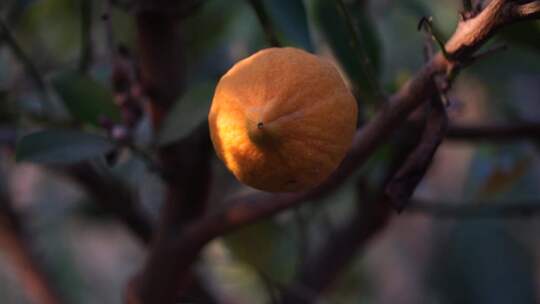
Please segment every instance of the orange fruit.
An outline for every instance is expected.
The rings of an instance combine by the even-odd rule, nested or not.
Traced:
[[[261,190],[273,192],[288,192],[305,190],[320,184],[337,168],[351,145],[356,128],[357,116],[357,103],[335,67],[327,60],[299,49],[287,47],[264,49],[247,58],[236,63],[218,82],[209,115],[209,123],[212,142],[218,156],[237,179],[247,185]]]

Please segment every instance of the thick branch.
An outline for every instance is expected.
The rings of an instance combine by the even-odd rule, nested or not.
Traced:
[[[373,238],[385,225],[391,214],[392,205],[388,197],[383,192],[387,184],[403,165],[421,141],[422,127],[414,123],[409,123],[395,137],[393,144],[394,148],[399,147],[399,149],[392,149],[393,155],[386,170],[386,176],[380,185],[375,200],[368,198],[365,184],[362,180],[358,183],[357,190],[358,209],[355,215],[345,222],[328,237],[318,250],[312,253],[298,270],[295,278],[285,290],[282,296],[282,304],[314,303],[318,296],[334,282],[340,272],[360,250],[364,248],[369,240]]]
[[[192,261],[196,258],[198,250],[178,249],[176,245],[184,227],[199,218],[205,209],[210,175],[210,164],[211,146],[209,135],[208,124],[204,123],[191,136],[180,142],[157,149],[161,167],[167,170],[163,175],[166,186],[166,196],[157,231],[153,238],[153,245],[143,269],[131,283],[127,295],[127,303],[177,303],[178,294],[183,295],[182,302],[190,302],[201,296],[186,293],[195,289],[191,288],[195,282],[192,271],[176,264],[184,259],[179,256],[185,256],[187,260]],[[183,90],[185,75],[185,66],[183,54],[184,48],[178,13],[147,9],[140,11],[137,15],[138,44],[142,74],[142,83],[149,98],[149,108],[155,130],[160,128],[163,119]],[[173,1],[162,0],[158,1],[140,1],[150,5],[155,2],[169,3]],[[198,248],[197,242],[193,241],[194,246]],[[179,269],[186,270],[179,273]]]
[[[209,216],[203,223],[198,223],[202,228],[212,232],[216,236],[223,232],[251,223],[261,218],[270,216],[282,210],[296,206],[309,199],[324,197],[328,195],[369,158],[369,157],[408,116],[415,109],[437,91],[432,79],[436,74],[445,73],[455,65],[468,60],[468,55],[485,43],[496,28],[516,21],[513,14],[503,14],[501,10],[507,11],[509,7],[517,7],[510,1],[494,0],[476,17],[465,22],[468,26],[460,25],[446,46],[448,53],[452,55],[453,61],[449,61],[439,52],[427,63],[396,93],[392,96],[387,104],[382,107],[375,117],[357,132],[352,148],[340,167],[325,183],[315,189],[308,192],[292,194],[255,194],[244,197],[235,198],[225,205],[231,206],[220,213]],[[517,20],[523,20],[524,16],[520,16]],[[529,11],[530,15],[537,11]]]
[[[183,91],[185,76],[184,48],[179,23],[179,19],[173,16],[158,12],[152,11],[142,11],[136,15],[138,47],[140,58],[141,76],[145,93],[150,98],[151,104],[150,109],[153,122],[156,129],[160,127],[160,124],[165,114]]]

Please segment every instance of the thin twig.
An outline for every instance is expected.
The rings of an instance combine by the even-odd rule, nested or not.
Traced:
[[[530,2],[514,7],[512,14],[516,16],[517,17],[523,18],[528,20],[540,18],[540,2],[538,1],[530,1]]]
[[[448,59],[448,53],[446,52],[445,45],[437,31],[435,31],[433,23],[433,19],[430,15],[430,17],[425,17],[425,16],[420,19],[420,20],[417,27],[418,30],[424,29],[425,31],[432,40],[436,42],[444,57]]]
[[[396,209],[400,212],[404,209],[418,184],[424,176],[432,161],[436,152],[446,133],[448,122],[447,113],[438,92],[432,96],[432,100],[430,105],[421,138],[417,145],[409,154],[401,166],[392,177],[386,186],[385,193]]]

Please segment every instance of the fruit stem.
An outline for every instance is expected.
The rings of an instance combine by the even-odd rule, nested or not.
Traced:
[[[259,122],[251,124],[251,126],[248,126],[248,135],[252,142],[253,142],[257,145],[265,145],[269,143],[270,139],[269,134],[268,135],[269,130],[262,121],[259,121]]]

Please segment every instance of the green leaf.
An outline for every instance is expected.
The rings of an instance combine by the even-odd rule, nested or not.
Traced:
[[[350,12],[354,22],[356,22],[358,31],[360,35],[360,43],[361,43],[360,47],[363,48],[366,53],[375,74],[373,77],[377,78],[380,73],[382,61],[382,44],[373,22],[368,12],[364,10],[360,9],[352,9]]]
[[[534,51],[540,51],[540,21],[529,21],[522,23],[517,23],[509,26],[502,29],[500,35],[502,39],[506,41],[512,45],[528,48]]]
[[[39,62],[53,64],[59,62],[67,63],[77,58],[78,52],[80,29],[80,23],[78,11],[78,1],[68,0],[50,0],[46,1],[31,1],[20,10],[21,15],[17,27],[17,37],[24,49],[36,51],[29,55]]]
[[[191,65],[194,64],[200,64],[200,60],[206,56],[211,56],[217,63],[216,51],[219,50],[222,44],[230,44],[232,39],[231,30],[232,26],[235,21],[241,21],[240,17],[242,1],[231,1],[217,0],[215,1],[205,1],[204,5],[192,16],[183,20],[183,27],[186,44],[190,46],[186,51],[187,63]],[[199,72],[200,67],[194,71]]]
[[[297,261],[296,238],[293,225],[289,224],[278,223],[271,219],[267,219],[246,227],[226,237],[225,240],[227,246],[236,258],[250,266],[257,271],[261,271],[274,280],[284,282],[290,279],[294,272],[295,261]]]
[[[426,5],[426,4],[421,1],[404,1],[398,4],[400,5],[399,9],[404,9],[407,13],[414,15],[418,20],[418,21],[423,17],[427,17],[432,15],[433,13]]]
[[[314,50],[313,44],[311,40],[305,7],[302,0],[263,0],[263,4],[267,10],[273,25],[278,32],[278,35],[283,37],[285,41],[295,46],[300,47],[308,51],[313,52]]]
[[[18,143],[16,149],[16,160],[19,162],[30,162],[48,164],[70,164],[89,159],[95,158],[103,155],[113,150],[116,146],[104,137],[82,132],[70,130],[46,130],[37,132],[24,136]]]
[[[99,118],[103,116],[116,121],[120,121],[120,113],[118,108],[113,101],[113,96],[110,90],[94,80],[88,77],[75,72],[66,72],[56,76],[52,81],[53,86],[61,98],[68,111],[72,114],[74,118],[82,122],[92,124],[97,126],[99,123]]]
[[[381,49],[379,38],[368,14],[365,10],[348,8],[348,11],[353,21],[356,31],[359,35],[358,39],[362,53],[354,46],[353,37],[345,18],[339,10],[336,1],[322,0],[313,0],[313,17],[315,22],[331,48],[333,52],[355,87],[359,90],[358,94],[369,102],[373,102],[377,96],[376,90],[378,89],[372,84],[377,82],[381,63]],[[373,71],[365,71],[363,66],[361,53],[366,54],[369,60]],[[375,73],[371,76],[367,73]]]
[[[158,136],[158,145],[164,145],[179,140],[191,133],[194,128],[207,119],[208,114],[215,86],[213,83],[206,82],[191,87],[186,93],[173,107],[165,119]]]

